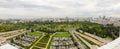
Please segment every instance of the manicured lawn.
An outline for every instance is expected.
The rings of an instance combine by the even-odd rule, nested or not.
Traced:
[[[34,47],[31,49],[39,49],[41,48]]]
[[[59,33],[54,36],[56,37],[68,37],[72,35],[68,32],[62,32],[64,33]]]
[[[52,38],[52,39],[51,39],[49,44],[47,48],[47,49],[51,49],[50,48],[53,37]]]
[[[50,37],[49,36],[45,36],[35,45],[39,47],[45,48],[48,42]]]
[[[29,48],[27,49],[29,49],[33,46],[34,46],[37,41],[42,38],[42,35],[38,37],[40,38],[38,39],[34,42],[33,42],[31,46],[29,46]],[[33,49],[33,48],[32,47],[32,49]]]
[[[30,32],[29,34],[32,35],[39,36],[43,35],[39,32]]]
[[[36,46],[45,48],[46,46],[46,44],[38,43],[37,42]]]
[[[49,37],[43,37],[42,40],[41,40],[38,42],[47,43],[49,39]]]

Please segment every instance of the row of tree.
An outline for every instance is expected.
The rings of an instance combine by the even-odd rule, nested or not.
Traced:
[[[0,25],[0,32],[2,32],[16,30],[25,28],[30,29],[32,28],[33,31],[34,29],[38,31],[42,31],[48,33],[61,32],[66,31],[73,28],[75,29],[78,28],[77,30],[83,30],[84,32],[88,32],[92,34],[94,34],[101,37],[106,38],[104,37],[108,37],[117,38],[115,37],[119,36],[119,29],[120,27],[116,27],[111,24],[106,25],[96,24],[98,23],[93,23],[85,21],[81,22],[76,21],[72,22],[50,22],[48,21],[44,22],[35,21],[31,22],[19,23],[14,24],[9,22],[10,23],[6,23],[2,25]]]
[[[110,37],[114,39],[118,37],[119,35],[119,29],[120,27],[116,27],[111,24],[104,25],[100,24],[90,23],[88,24],[86,24],[82,25],[78,30],[77,28],[77,32],[79,30],[84,30],[82,31],[86,32],[99,36],[104,38],[109,37]]]
[[[0,32],[3,32],[16,30],[27,28],[28,26],[21,23],[16,24],[8,23],[6,24],[4,24],[0,25]]]

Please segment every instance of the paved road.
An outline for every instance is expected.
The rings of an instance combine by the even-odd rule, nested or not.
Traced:
[[[80,36],[85,38],[95,43],[100,46],[104,45],[105,44],[101,42],[90,37],[86,35],[82,34],[78,32],[74,32],[79,35],[80,35]]]
[[[46,49],[48,49],[48,47],[52,39],[52,37],[57,33],[55,33],[51,35],[46,47]]]
[[[5,39],[9,39],[20,35],[28,32],[26,31],[22,31],[24,32],[17,32],[16,35],[13,31],[14,34],[10,36],[6,37],[5,38]]]
[[[98,40],[102,42],[104,42],[104,44],[106,44],[112,41],[112,40],[105,39],[92,34],[85,32],[84,34],[88,35],[89,36]]]
[[[41,39],[45,36],[44,33],[43,33],[41,37],[38,37],[40,38],[36,41],[35,42],[30,48],[31,49],[41,40],[43,40]]]
[[[93,46],[81,37],[78,35],[76,35],[77,37],[81,39],[81,41],[82,41],[90,48]]]
[[[0,32],[0,35],[11,33],[12,33],[25,30],[26,29],[19,29],[21,30],[17,30],[5,32]]]
[[[80,43],[79,39],[75,36],[74,31],[69,31],[73,37],[74,39],[77,43],[79,48],[81,49],[85,49],[85,47]]]
[[[102,38],[97,36],[93,34],[87,33],[89,32],[84,32],[84,34],[89,36],[102,42],[104,42],[104,44],[108,43],[112,41],[111,39]],[[84,31],[80,30],[78,31],[82,32]]]

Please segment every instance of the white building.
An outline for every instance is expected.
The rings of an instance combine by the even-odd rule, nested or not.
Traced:
[[[99,49],[120,49],[120,37],[111,42],[98,48]]]
[[[0,49],[18,49],[18,48],[14,46],[9,44],[5,44],[5,45],[0,46]]]

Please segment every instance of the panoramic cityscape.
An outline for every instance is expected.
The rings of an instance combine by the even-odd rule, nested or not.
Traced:
[[[120,9],[120,0],[115,0],[117,1],[111,0],[0,0],[0,41],[0,49],[120,49]]]

